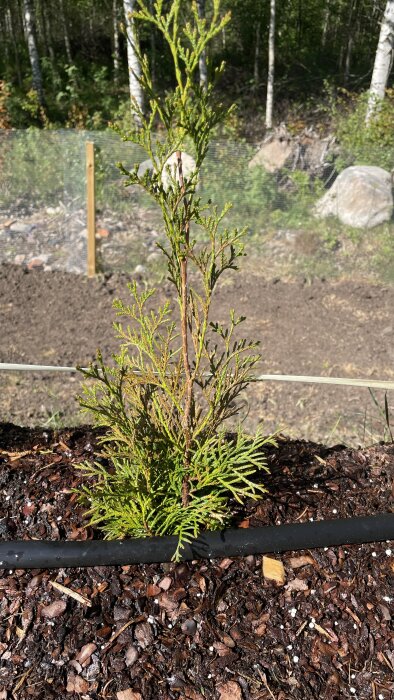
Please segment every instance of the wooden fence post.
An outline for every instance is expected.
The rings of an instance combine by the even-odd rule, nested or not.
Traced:
[[[86,170],[87,192],[87,274],[89,278],[94,277],[96,273],[96,220],[95,197],[95,167],[94,146],[94,142],[86,142]]]

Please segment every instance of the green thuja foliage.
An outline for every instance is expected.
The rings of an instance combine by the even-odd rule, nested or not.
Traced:
[[[79,467],[93,480],[83,487],[80,498],[89,498],[91,523],[99,526],[108,538],[177,534],[179,539],[174,558],[179,559],[182,547],[203,529],[219,529],[229,522],[232,502],[261,497],[266,488],[251,477],[266,467],[263,445],[274,440],[259,435],[250,438],[240,429],[229,437],[223,423],[237,413],[237,399],[251,379],[251,370],[259,358],[255,343],[239,337],[238,327],[244,319],[231,312],[228,328],[211,319],[211,304],[215,287],[225,270],[235,270],[244,250],[242,241],[245,231],[225,228],[223,220],[231,205],[220,211],[210,201],[203,203],[198,193],[199,174],[209,146],[211,133],[232,112],[215,103],[212,82],[204,91],[196,75],[200,54],[229,21],[229,16],[220,17],[220,0],[213,0],[209,21],[199,19],[196,2],[192,3],[191,21],[183,25],[181,11],[190,2],[174,0],[166,12],[163,0],[157,0],[151,10],[147,0],[138,0],[138,9],[134,14],[134,23],[149,23],[162,34],[169,47],[173,61],[176,85],[174,92],[161,98],[154,90],[147,59],[138,52],[142,68],[141,82],[148,106],[146,114],[134,103],[135,127],[122,137],[142,147],[153,165],[143,174],[137,164],[131,172],[121,166],[128,185],[140,185],[161,208],[166,243],[159,246],[167,262],[168,277],[173,287],[175,304],[155,302],[155,290],[140,291],[135,283],[130,285],[131,303],[116,300],[114,304],[119,320],[115,327],[121,347],[112,367],[105,366],[101,356],[84,374],[95,383],[86,383],[81,401],[83,408],[94,414],[97,425],[106,429],[101,441],[105,460]],[[183,168],[185,143],[193,148],[195,167],[187,177]],[[154,128],[159,121],[161,138],[154,138]]]

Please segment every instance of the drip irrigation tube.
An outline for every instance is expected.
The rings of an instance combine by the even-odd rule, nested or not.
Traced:
[[[384,541],[394,539],[394,512],[372,516],[253,528],[242,528],[203,533],[182,550],[182,561],[191,560],[241,556],[334,546]],[[177,536],[166,536],[116,541],[90,540],[84,541],[0,541],[0,569],[42,569],[76,567],[92,567],[96,566],[159,563],[169,562],[173,557],[178,540]]]

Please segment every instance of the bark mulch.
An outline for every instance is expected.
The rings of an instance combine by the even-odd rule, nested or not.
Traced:
[[[284,581],[278,582],[264,577],[261,556],[185,563],[43,570],[0,570],[0,700],[48,699],[169,700],[330,700],[352,698],[363,700],[389,700],[394,694],[393,580],[394,576],[393,541],[268,555],[284,564]],[[235,519],[243,527],[374,514],[391,510],[393,493],[394,445],[383,444],[364,449],[333,448],[284,438],[268,454],[271,475],[264,478],[270,494],[257,505],[248,503]],[[7,424],[0,425],[0,539],[81,539],[101,536],[84,522],[83,509],[70,491],[83,478],[72,465],[93,456],[97,433],[90,428],[57,432],[23,429]]]

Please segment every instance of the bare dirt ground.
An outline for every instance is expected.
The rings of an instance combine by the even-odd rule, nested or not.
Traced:
[[[213,318],[225,321],[230,307],[247,316],[242,333],[261,342],[262,360],[258,369],[262,373],[371,378],[390,380],[394,379],[394,287],[358,281],[285,281],[277,278],[265,280],[257,265],[246,261],[242,271],[228,276],[217,293]],[[0,270],[0,362],[84,366],[93,359],[99,347],[107,361],[117,348],[112,328],[114,317],[112,302],[115,297],[128,298],[126,284],[133,276],[120,274],[89,280],[85,277],[58,271],[27,270],[21,266],[1,265]],[[264,433],[278,429],[290,436],[332,444],[365,445],[388,437],[384,417],[373,401],[367,389],[272,382],[254,384],[248,391],[246,427],[252,431],[262,421]],[[28,426],[72,426],[87,421],[81,416],[76,398],[80,390],[80,375],[0,372],[0,420]],[[158,297],[171,299],[171,288],[164,282],[158,290]],[[381,408],[384,404],[384,392],[377,390],[374,394]],[[394,409],[394,397],[388,393],[389,408]],[[145,285],[144,278],[137,276],[140,284]]]

